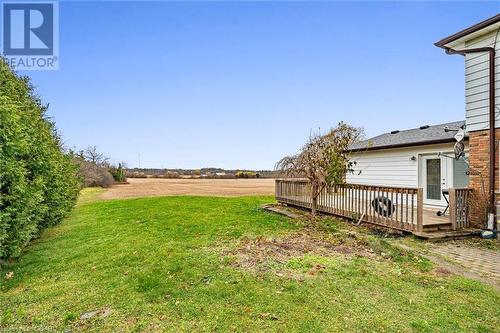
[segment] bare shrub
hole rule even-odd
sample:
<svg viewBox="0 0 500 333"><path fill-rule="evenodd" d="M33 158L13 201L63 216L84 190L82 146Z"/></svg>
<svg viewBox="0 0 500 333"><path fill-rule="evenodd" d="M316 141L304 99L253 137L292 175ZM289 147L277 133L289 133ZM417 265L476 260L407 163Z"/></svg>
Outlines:
<svg viewBox="0 0 500 333"><path fill-rule="evenodd" d="M124 169L120 164L118 168L115 168L110 165L108 157L98 151L96 146L89 146L74 156L75 160L79 167L79 175L85 187L102 187L106 188L111 186L114 182L114 177L112 173L118 172L117 176L121 177L125 179Z"/></svg>
<svg viewBox="0 0 500 333"><path fill-rule="evenodd" d="M476 228L484 228L488 217L489 205L489 194L487 189L483 181L479 189L474 189L471 194L469 201L470 221L470 226Z"/></svg>
<svg viewBox="0 0 500 333"><path fill-rule="evenodd" d="M81 159L76 159L79 166L79 175L82 179L85 187L101 187L106 188L111 186L114 182L113 176L111 174L106 168L100 167L88 161Z"/></svg>

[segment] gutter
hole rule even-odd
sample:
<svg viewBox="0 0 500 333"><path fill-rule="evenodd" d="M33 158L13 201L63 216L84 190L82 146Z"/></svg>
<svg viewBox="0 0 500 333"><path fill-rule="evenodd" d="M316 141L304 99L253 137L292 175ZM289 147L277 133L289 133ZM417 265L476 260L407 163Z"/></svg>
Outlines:
<svg viewBox="0 0 500 333"><path fill-rule="evenodd" d="M489 153L489 213L493 215L493 231L497 230L496 220L495 186L495 144L496 140L495 135L495 52L495 48L491 47L486 47L457 50L444 46L438 45L445 49L446 54L450 55L459 54L465 56L466 54L475 53L488 52L489 56Z"/></svg>
<svg viewBox="0 0 500 333"><path fill-rule="evenodd" d="M433 44L439 47L446 49L446 45L470 34L476 32L500 21L500 13L494 16L478 23L470 27L458 32L439 41Z"/></svg>
<svg viewBox="0 0 500 333"><path fill-rule="evenodd" d="M379 146L369 146L358 148L348 149L344 151L346 152L353 153L357 152L361 152L379 150L399 148L412 147L416 146L429 145L448 143L455 142L457 141L452 138L445 139L429 140L413 142L408 143L394 144ZM467 141L470 139L466 136L463 141Z"/></svg>

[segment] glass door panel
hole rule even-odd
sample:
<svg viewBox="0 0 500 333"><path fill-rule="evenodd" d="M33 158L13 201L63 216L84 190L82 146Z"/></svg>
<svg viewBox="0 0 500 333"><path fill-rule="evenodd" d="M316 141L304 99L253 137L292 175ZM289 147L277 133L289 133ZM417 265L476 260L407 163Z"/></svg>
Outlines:
<svg viewBox="0 0 500 333"><path fill-rule="evenodd" d="M441 200L441 159L438 158L434 159L426 159L426 198L433 200Z"/></svg>

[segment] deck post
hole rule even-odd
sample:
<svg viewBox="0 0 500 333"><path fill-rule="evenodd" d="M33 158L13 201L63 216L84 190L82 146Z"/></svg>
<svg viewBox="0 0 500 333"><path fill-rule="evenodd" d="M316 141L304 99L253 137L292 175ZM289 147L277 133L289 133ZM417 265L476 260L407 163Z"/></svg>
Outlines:
<svg viewBox="0 0 500 333"><path fill-rule="evenodd" d="M417 227L416 225L417 230L416 231L420 233L423 231L423 188L418 188L417 193Z"/></svg>
<svg viewBox="0 0 500 333"><path fill-rule="evenodd" d="M279 181L277 178L275 181L275 196L277 200L278 201L279 201L280 195L279 190L278 192L280 182Z"/></svg>
<svg viewBox="0 0 500 333"><path fill-rule="evenodd" d="M412 187L389 187L354 184L335 184L323 188L315 202L311 199L312 187L309 181L302 179L277 179L275 189L276 200L282 204L288 204L310 209L315 207L318 212L329 213L346 218L359 220L378 225L424 236L431 232L443 230L442 225L450 231L462 229L468 225L468 204L469 188L449 188L449 216L443 217L444 221L439 222L437 226L431 225L430 227L425 225L428 211L424 209L424 189ZM393 213L389 216L378 197L384 197L390 200L394 209ZM432 220L432 216L428 217Z"/></svg>
<svg viewBox="0 0 500 333"><path fill-rule="evenodd" d="M456 213L457 211L456 206L457 202L456 193L456 189L454 188L450 188L449 191L449 218L452 226L452 230L456 230L457 228L457 218Z"/></svg>

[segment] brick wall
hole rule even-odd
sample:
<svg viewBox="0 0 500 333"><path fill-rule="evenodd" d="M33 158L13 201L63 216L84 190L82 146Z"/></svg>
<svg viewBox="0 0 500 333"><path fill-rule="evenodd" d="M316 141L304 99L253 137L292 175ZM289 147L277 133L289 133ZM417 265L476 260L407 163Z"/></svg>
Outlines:
<svg viewBox="0 0 500 333"><path fill-rule="evenodd" d="M480 131L469 132L469 152L470 174L469 179L470 187L479 192L483 189L487 192L489 188L489 130L484 130ZM495 169L495 192L498 192L499 186L499 167L498 142L500 138L500 129L496 129L496 134ZM497 202L500 198L499 194L495 194ZM477 214L472 213L472 217Z"/></svg>
<svg viewBox="0 0 500 333"><path fill-rule="evenodd" d="M481 186L485 186L487 189L489 176L489 134L487 130L482 131L469 132L469 152L470 174L470 187L477 189L481 188ZM496 164L497 170L496 174L497 180L497 184L496 188L498 188L498 163ZM500 138L500 129L496 129L496 136ZM496 158L498 162L498 155Z"/></svg>

